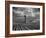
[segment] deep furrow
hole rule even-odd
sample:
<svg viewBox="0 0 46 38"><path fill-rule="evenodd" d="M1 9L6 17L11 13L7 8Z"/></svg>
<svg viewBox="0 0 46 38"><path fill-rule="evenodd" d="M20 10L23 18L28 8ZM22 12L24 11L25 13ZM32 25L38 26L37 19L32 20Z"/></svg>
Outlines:
<svg viewBox="0 0 46 38"><path fill-rule="evenodd" d="M25 30L23 26L20 27L22 28L20 29Z"/></svg>

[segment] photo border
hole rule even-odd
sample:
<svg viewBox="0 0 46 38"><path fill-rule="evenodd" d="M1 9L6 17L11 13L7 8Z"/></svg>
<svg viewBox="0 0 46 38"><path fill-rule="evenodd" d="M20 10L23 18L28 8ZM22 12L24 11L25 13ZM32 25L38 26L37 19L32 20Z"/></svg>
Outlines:
<svg viewBox="0 0 46 38"><path fill-rule="evenodd" d="M5 37L12 37L25 36L29 36L40 35L44 35L45 33L45 7L44 3L40 3L30 2L26 2L14 1L5 1ZM41 32L37 33L29 33L17 34L10 34L10 4L14 4L27 5L36 5L43 6L43 10L42 8L43 12L42 10L43 14L43 16L42 17L43 21L42 24L43 22L42 26L43 24L42 28L42 32L40 33Z"/></svg>
<svg viewBox="0 0 46 38"><path fill-rule="evenodd" d="M32 5L26 5L14 4L10 4L10 34L16 34L27 33L35 33L42 32L42 20L43 22L42 17L43 13L42 12L42 6L38 6ZM27 30L17 31L13 31L12 28L13 23L12 18L13 12L12 11L12 7L25 7L29 8L27 7L34 8L40 8L40 30Z"/></svg>

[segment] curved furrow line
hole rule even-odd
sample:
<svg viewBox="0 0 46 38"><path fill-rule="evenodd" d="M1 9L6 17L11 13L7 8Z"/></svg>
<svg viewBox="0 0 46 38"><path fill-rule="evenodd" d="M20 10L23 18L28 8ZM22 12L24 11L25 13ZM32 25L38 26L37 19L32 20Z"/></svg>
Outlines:
<svg viewBox="0 0 46 38"><path fill-rule="evenodd" d="M21 29L24 30L26 30L22 25L21 24Z"/></svg>
<svg viewBox="0 0 46 38"><path fill-rule="evenodd" d="M29 30L29 28L27 26L23 26L24 30Z"/></svg>

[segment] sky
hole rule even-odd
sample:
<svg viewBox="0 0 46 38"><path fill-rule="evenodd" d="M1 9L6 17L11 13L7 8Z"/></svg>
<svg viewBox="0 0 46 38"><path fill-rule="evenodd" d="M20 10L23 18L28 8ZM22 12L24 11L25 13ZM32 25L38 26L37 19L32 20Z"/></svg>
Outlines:
<svg viewBox="0 0 46 38"><path fill-rule="evenodd" d="M23 15L30 16L35 17L35 16L40 14L40 8L31 8L27 7L29 8L25 7L13 7L13 12L16 14L18 14L18 16L25 16Z"/></svg>

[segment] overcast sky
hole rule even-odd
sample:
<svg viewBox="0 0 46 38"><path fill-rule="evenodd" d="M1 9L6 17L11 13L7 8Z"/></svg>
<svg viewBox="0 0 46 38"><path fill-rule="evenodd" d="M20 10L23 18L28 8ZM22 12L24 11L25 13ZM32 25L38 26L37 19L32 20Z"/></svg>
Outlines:
<svg viewBox="0 0 46 38"><path fill-rule="evenodd" d="M14 13L19 15L22 16L26 15L27 16L34 16L32 17L36 16L37 13L39 16L40 12L40 8L31 8L27 7L29 8L23 7L13 7L13 11Z"/></svg>

